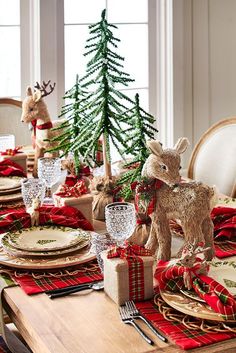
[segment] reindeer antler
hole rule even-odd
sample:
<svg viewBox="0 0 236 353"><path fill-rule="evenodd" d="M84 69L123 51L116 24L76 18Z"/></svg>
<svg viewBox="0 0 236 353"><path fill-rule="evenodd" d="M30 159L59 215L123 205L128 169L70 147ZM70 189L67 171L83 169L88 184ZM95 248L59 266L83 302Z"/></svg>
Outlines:
<svg viewBox="0 0 236 353"><path fill-rule="evenodd" d="M36 85L33 87L41 91L42 92L42 96L40 97L44 97L47 96L52 93L55 87L56 83L54 82L53 86L50 82L52 81L50 80L47 82L43 81L42 85L39 84L39 82L36 82ZM48 84L50 89L49 92L48 90L47 92Z"/></svg>

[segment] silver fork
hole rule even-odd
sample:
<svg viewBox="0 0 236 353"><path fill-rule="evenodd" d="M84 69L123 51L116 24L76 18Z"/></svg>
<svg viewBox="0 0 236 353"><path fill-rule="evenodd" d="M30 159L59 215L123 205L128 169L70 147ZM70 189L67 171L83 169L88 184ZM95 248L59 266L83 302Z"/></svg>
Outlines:
<svg viewBox="0 0 236 353"><path fill-rule="evenodd" d="M133 301L127 301L125 304L128 312L131 317L131 318L136 319L140 319L146 323L146 324L157 337L164 342L167 342L167 338L165 337L158 331L156 329L139 311L136 307Z"/></svg>
<svg viewBox="0 0 236 353"><path fill-rule="evenodd" d="M154 343L144 332L135 322L133 318L130 315L126 307L124 306L120 306L119 309L121 320L126 324L131 324L137 331L145 340L145 341L151 345L155 344Z"/></svg>

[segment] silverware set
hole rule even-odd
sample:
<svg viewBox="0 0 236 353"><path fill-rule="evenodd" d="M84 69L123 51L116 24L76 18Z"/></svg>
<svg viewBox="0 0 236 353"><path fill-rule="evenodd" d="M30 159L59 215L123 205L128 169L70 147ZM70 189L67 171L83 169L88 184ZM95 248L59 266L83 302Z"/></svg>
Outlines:
<svg viewBox="0 0 236 353"><path fill-rule="evenodd" d="M124 306L120 306L119 309L120 316L122 321L126 324L131 324L143 338L146 342L152 345L154 343L146 334L134 320L139 319L143 321L148 327L158 338L164 342L168 342L167 341L166 337L161 334L139 311L136 307L133 301L127 301Z"/></svg>
<svg viewBox="0 0 236 353"><path fill-rule="evenodd" d="M46 291L50 299L55 299L61 297L62 297L85 290L91 289L94 290L102 290L104 287L104 282L102 281L98 281L100 282L96 282L90 283L77 285L64 288L61 288L53 290Z"/></svg>

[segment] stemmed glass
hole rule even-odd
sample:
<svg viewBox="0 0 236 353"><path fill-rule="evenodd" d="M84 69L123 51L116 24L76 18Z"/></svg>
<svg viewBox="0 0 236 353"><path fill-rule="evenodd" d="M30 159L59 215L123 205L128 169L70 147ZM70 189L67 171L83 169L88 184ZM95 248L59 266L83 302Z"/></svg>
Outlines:
<svg viewBox="0 0 236 353"><path fill-rule="evenodd" d="M111 237L115 239L118 246L123 246L125 240L131 236L135 229L136 221L135 208L133 204L126 202L117 202L109 204L105 207L105 218L107 230Z"/></svg>
<svg viewBox="0 0 236 353"><path fill-rule="evenodd" d="M54 201L52 197L52 193L51 188L58 180L61 174L61 162L60 158L52 158L44 157L38 159L38 175L40 179L44 180L44 181L46 185L46 196L43 201L43 204L54 204Z"/></svg>

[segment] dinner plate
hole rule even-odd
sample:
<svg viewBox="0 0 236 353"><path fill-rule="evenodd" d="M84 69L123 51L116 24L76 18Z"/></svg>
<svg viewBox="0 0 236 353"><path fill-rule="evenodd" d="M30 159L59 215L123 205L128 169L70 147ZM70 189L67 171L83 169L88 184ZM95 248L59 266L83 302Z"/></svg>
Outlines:
<svg viewBox="0 0 236 353"><path fill-rule="evenodd" d="M22 177L12 176L14 177L2 177L1 175L0 180L0 189L1 191L6 190L13 189L21 186L21 183Z"/></svg>
<svg viewBox="0 0 236 353"><path fill-rule="evenodd" d="M0 202L6 202L18 200L22 199L22 195L20 191L20 194L19 192L17 193L2 195L0 195Z"/></svg>
<svg viewBox="0 0 236 353"><path fill-rule="evenodd" d="M90 244L90 234L88 233L85 235L84 233L83 237L79 243L69 248L59 250L51 251L26 251L15 248L9 244L7 236L3 236L2 240L1 241L2 246L7 253L14 256L23 257L39 257L58 256L62 256L65 254L74 252L79 250L82 249Z"/></svg>
<svg viewBox="0 0 236 353"><path fill-rule="evenodd" d="M199 318L209 320L225 322L236 322L236 320L224 320L221 315L217 313L210 307L205 303L200 302L185 296L184 294L177 292L179 293L167 291L166 290L164 291L160 291L161 296L162 298L168 305L181 312L188 315Z"/></svg>
<svg viewBox="0 0 236 353"><path fill-rule="evenodd" d="M44 251L54 251L69 248L81 242L82 239L87 236L86 232L80 229L75 229L67 227L49 226L40 226L36 227L26 228L14 233L8 233L3 237L8 239L8 243L13 247L21 250L30 251L37 251L41 252Z"/></svg>
<svg viewBox="0 0 236 353"><path fill-rule="evenodd" d="M210 265L208 276L211 277L218 282L223 286L234 296L236 296L236 263L233 261L219 261L217 262L212 262Z"/></svg>
<svg viewBox="0 0 236 353"><path fill-rule="evenodd" d="M10 189L0 190L0 195L5 195L14 193L18 193L21 192L21 186L18 187Z"/></svg>
<svg viewBox="0 0 236 353"><path fill-rule="evenodd" d="M0 246L0 264L8 267L17 269L38 270L51 270L60 268L64 268L73 266L88 262L93 260L97 257L95 254L90 252L90 248L89 246L82 249L77 253L58 257L43 258L26 258L13 256L9 254Z"/></svg>

